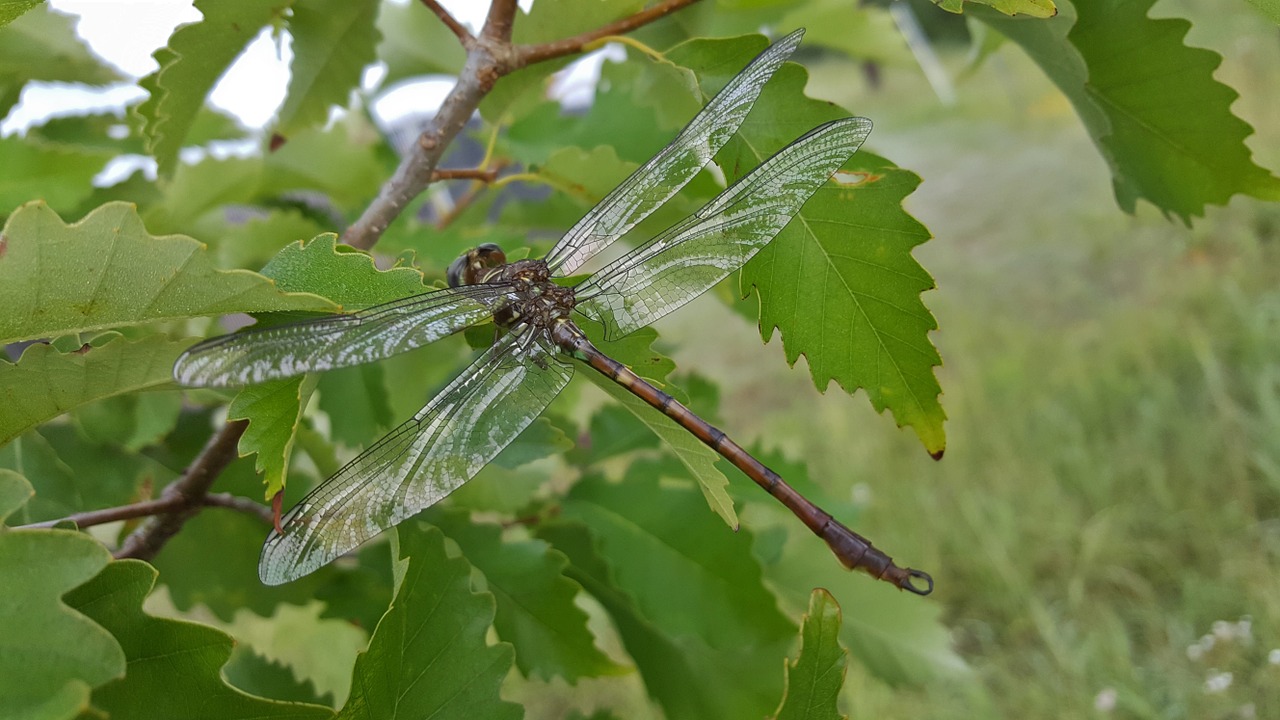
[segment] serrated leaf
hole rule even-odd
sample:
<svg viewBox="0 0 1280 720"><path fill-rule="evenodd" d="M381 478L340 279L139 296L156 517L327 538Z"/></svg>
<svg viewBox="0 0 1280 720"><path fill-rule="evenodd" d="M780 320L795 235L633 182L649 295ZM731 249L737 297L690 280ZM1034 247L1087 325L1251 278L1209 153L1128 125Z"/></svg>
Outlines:
<svg viewBox="0 0 1280 720"><path fill-rule="evenodd" d="M840 607L826 590L818 587L811 592L808 610L802 621L800 650L797 659L786 664L786 693L775 716L776 720L842 720L846 717L839 712L837 703L846 672L847 654L839 644L839 634L841 623Z"/></svg>
<svg viewBox="0 0 1280 720"><path fill-rule="evenodd" d="M558 676L573 684L579 678L615 674L620 669L596 647L586 625L587 615L573 603L580 587L562 574L568 559L542 541L505 541L498 525L473 523L465 512L429 511L427 519L458 544L467 560L484 574L486 587L496 600L495 627L500 638L514 645L517 668L527 677L537 676L547 679Z"/></svg>
<svg viewBox="0 0 1280 720"><path fill-rule="evenodd" d="M1147 15L1155 0L1132 2L1113 0L1079 0L1063 3L1061 16L1043 23L1020 23L989 13L974 14L1023 48L1071 102L1111 169L1117 202L1124 211L1133 213L1138 199L1148 200L1165 214L1177 216L1189 225L1192 217L1202 216L1207 204L1223 205L1237 192L1267 199L1280 199L1280 179L1254 163L1244 141L1254 130L1229 110L1239 94L1212 77L1222 58L1217 53L1183 44L1190 23L1180 18L1152 18Z"/></svg>
<svg viewBox="0 0 1280 720"><path fill-rule="evenodd" d="M431 12L421 4L412 3L406 4L386 3L381 7L376 26L382 38L376 54L387 66L387 74L383 80L384 87L411 77L430 75L457 75L465 60L465 51L451 31Z"/></svg>
<svg viewBox="0 0 1280 720"><path fill-rule="evenodd" d="M1058 12L1052 0L933 0L939 7L946 11L959 14L963 12L965 3L986 5L1005 15L1012 16L1026 16L1036 18L1047 18L1055 16Z"/></svg>
<svg viewBox="0 0 1280 720"><path fill-rule="evenodd" d="M319 696L311 680L302 681L298 679L287 665L270 660L243 645L236 645L227 664L223 668L222 673L229 684L244 692L277 700L325 705L333 705L332 695Z"/></svg>
<svg viewBox="0 0 1280 720"><path fill-rule="evenodd" d="M490 647L484 638L494 615L495 602L490 594L470 591L471 566L463 559L446 557L441 531L410 521L397 526L402 554L408 561L392 604L377 626L368 648L355 662L351 696L337 717L385 720L428 717L438 720L489 718L496 720L521 718L522 708L500 699L499 687L512 665L512 648L504 643Z"/></svg>
<svg viewBox="0 0 1280 720"><path fill-rule="evenodd" d="M28 4L23 0L7 0L9 11L16 11L21 17L14 16L0 23L0 117L4 117L18 100L23 86L30 80L85 83L99 85L121 80L120 75L104 64L86 46L75 30L75 18L56 11L46 5L33 12L28 12L36 3ZM6 12L0 9L0 18Z"/></svg>
<svg viewBox="0 0 1280 720"><path fill-rule="evenodd" d="M318 693L331 696L338 705L346 700L351 688L351 669L356 657L368 644L369 632L344 620L322 618L325 608L320 602L311 601L302 606L280 604L268 618L247 610L237 611L233 620L224 628L238 640L246 643L269 660L286 664L298 679L314 686Z"/></svg>
<svg viewBox="0 0 1280 720"><path fill-rule="evenodd" d="M366 307L424 292L429 289L423 283L422 272L411 268L399 267L383 271L378 269L369 254L338 246L336 234L324 233L310 240L292 243L280 251L262 270L262 274L274 280L280 288L293 292L305 292L323 296L346 309Z"/></svg>
<svg viewBox="0 0 1280 720"><path fill-rule="evenodd" d="M162 320L243 312L331 309L332 303L312 295L281 293L269 280L251 271L216 271L200 243L182 236L155 237L147 233L132 204L111 203L96 209L77 223L68 226L44 203L28 203L12 215L0 235L0 308L0 343Z"/></svg>
<svg viewBox="0 0 1280 720"><path fill-rule="evenodd" d="M148 148L157 161L161 175L171 174L177 164L179 150L185 145L197 115L217 80L262 28L283 15L292 0L274 0L268 3L257 0L199 0L194 4L203 16L201 21L180 26L170 38L167 46L156 51L154 55L160 68L139 82L151 96L135 109L145 119L144 132L148 140Z"/></svg>
<svg viewBox="0 0 1280 720"><path fill-rule="evenodd" d="M698 636L712 648L723 649L743 643L766 644L790 635L795 627L778 611L775 597L763 586L759 567L750 553L751 534L745 531L732 532L718 524L698 506L693 489L686 484L660 483L661 472L649 461L633 463L622 483L612 483L591 475L574 486L563 503L563 516L584 522L598 539L598 550L614 569L616 584L631 596L645 616L669 634Z"/></svg>
<svg viewBox="0 0 1280 720"><path fill-rule="evenodd" d="M833 379L848 392L864 389L877 412L889 408L900 426L912 426L930 453L939 456L945 447L940 389L932 369L942 361L927 336L937 323L919 297L934 285L932 279L911 256L912 249L929 238L929 231L902 208L902 200L917 187L920 178L868 152L860 151L845 165L841 183L831 182L817 191L787 227L746 265L739 278L745 295L753 287L760 298L761 335L767 342L778 327L789 364L804 355L817 388L824 391ZM798 65L786 64L776 73L733 141L717 159L731 179L743 175L780 148L821 123L848 115L834 105L803 96L806 74ZM740 67L764 44L758 37L690 42L667 53L672 60L707 70L698 73L704 84L717 85L726 69Z"/></svg>
<svg viewBox="0 0 1280 720"><path fill-rule="evenodd" d="M78 532L66 530L16 530L4 527L3 521L18 510L33 493L30 485L15 471L0 469L0 577L5 578L5 591L0 598L0 690L0 706L8 717L34 717L68 718L87 708L90 689L125 674L125 656L114 637L61 599L64 594L97 574L110 560L110 555L100 543Z"/></svg>
<svg viewBox="0 0 1280 720"><path fill-rule="evenodd" d="M0 139L0 213L28 201L41 200L63 211L71 210L92 192L91 181L112 156L107 152L78 147L36 142L16 135Z"/></svg>
<svg viewBox="0 0 1280 720"><path fill-rule="evenodd" d="M290 67L290 80L285 100L277 119L274 132L287 138L302 128L325 124L331 106L346 107L352 91L359 89L363 68L377 60L375 49L379 36L375 23L380 0L296 0L288 25L294 54Z"/></svg>
<svg viewBox="0 0 1280 720"><path fill-rule="evenodd" d="M728 480L714 465L720 456L687 430L613 380L593 371L586 371L585 376L631 412L667 445L696 481L710 507L732 528L737 529L740 524L727 490ZM671 360L652 350L651 345L657 333L649 328L643 328L615 342L604 342L594 334L594 329L587 330L604 353L628 366L640 376L659 386L673 367ZM674 388L666 387L666 393L679 395Z"/></svg>
<svg viewBox="0 0 1280 720"><path fill-rule="evenodd" d="M28 346L15 365L0 359L0 429L0 445L38 424L93 401L165 385L170 382L173 362L189 343L151 335L136 341L125 340L116 333L109 333L70 353L60 353L51 345L39 343Z"/></svg>
<svg viewBox="0 0 1280 720"><path fill-rule="evenodd" d="M211 719L332 718L332 710L319 706L280 702L248 695L227 684L219 674L232 651L233 639L213 628L195 623L152 617L141 608L154 583L156 571L141 561L126 560L110 563L97 577L66 595L66 602L94 620L112 634L123 649L129 665L123 678L94 689L92 705L114 717Z"/></svg>
<svg viewBox="0 0 1280 720"><path fill-rule="evenodd" d="M662 706L668 718L698 718L702 720L734 720L763 717L775 707L782 685L777 666L790 641L790 636L760 646L753 637L742 637L731 647L714 650L695 636L672 634L647 618L627 592L613 582L613 569L598 552L586 527L580 524L557 521L539 526L538 534L568 556L572 563L565 573L578 582L597 600L610 616L628 653L635 662L648 692Z"/></svg>
<svg viewBox="0 0 1280 720"><path fill-rule="evenodd" d="M249 424L237 445L242 457L256 453L255 469L263 475L265 497L269 499L284 489L295 435L304 408L316 385L316 376L306 376L271 381L242 388L228 408L228 420L249 419Z"/></svg>

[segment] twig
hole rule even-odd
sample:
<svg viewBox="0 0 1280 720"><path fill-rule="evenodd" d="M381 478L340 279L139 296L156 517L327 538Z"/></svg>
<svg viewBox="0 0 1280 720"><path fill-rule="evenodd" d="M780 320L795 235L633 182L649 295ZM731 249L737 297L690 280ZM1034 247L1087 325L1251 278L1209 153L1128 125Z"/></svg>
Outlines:
<svg viewBox="0 0 1280 720"><path fill-rule="evenodd" d="M446 149L472 116L480 103L500 77L533 63L580 52L586 44L603 37L633 30L691 4L698 0L668 0L628 17L574 37L545 44L514 47L508 42L516 8L515 0L493 0L483 31L468 48L467 60L454 87L415 145L406 154L394 174L383 184L378 195L358 220L347 228L341 242L359 249L370 249L390 225L433 180L436 168Z"/></svg>
<svg viewBox="0 0 1280 720"><path fill-rule="evenodd" d="M207 507L220 507L238 511L253 516L269 526L273 523L273 514L270 508L249 498L227 493L209 493L202 498L201 504Z"/></svg>
<svg viewBox="0 0 1280 720"><path fill-rule="evenodd" d="M248 423L244 420L230 421L214 434L180 479L166 487L159 502L171 502L175 506L160 515L153 517L129 536L115 554L116 558L134 558L148 560L154 557L168 540L179 531L188 519L199 512L208 494L208 489L223 469L237 457L236 446Z"/></svg>
<svg viewBox="0 0 1280 720"><path fill-rule="evenodd" d="M468 30L451 15L449 11L438 3L437 0L422 0L423 4L433 12L450 31L457 37L464 48L470 48L475 41L475 39Z"/></svg>
<svg viewBox="0 0 1280 720"><path fill-rule="evenodd" d="M181 506L183 500L175 495L152 500L141 501L121 506L72 514L62 518L17 526L15 529L27 529L50 528L63 523L72 523L81 529L134 518L154 516L173 511ZM199 500L200 505L212 507L222 507L235 510L254 516L269 524L272 522L271 511L265 506L248 498L226 493L209 493Z"/></svg>
<svg viewBox="0 0 1280 720"><path fill-rule="evenodd" d="M487 40L509 44L512 35L515 12L518 8L516 0L492 0L482 33Z"/></svg>
<svg viewBox="0 0 1280 720"><path fill-rule="evenodd" d="M494 181L497 177L498 169L494 168L472 168L468 169L440 169L433 171L432 181L466 179L475 180L484 183L489 183Z"/></svg>
<svg viewBox="0 0 1280 720"><path fill-rule="evenodd" d="M581 52L586 45L605 36L627 33L698 1L696 0L667 0L630 16L579 35L543 44L516 46L516 54L521 67L530 64Z"/></svg>

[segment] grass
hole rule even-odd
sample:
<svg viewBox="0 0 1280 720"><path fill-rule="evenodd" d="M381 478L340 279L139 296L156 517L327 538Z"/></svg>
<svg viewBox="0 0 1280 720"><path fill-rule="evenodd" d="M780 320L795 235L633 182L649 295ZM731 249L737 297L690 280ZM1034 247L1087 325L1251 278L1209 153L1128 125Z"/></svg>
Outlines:
<svg viewBox="0 0 1280 720"><path fill-rule="evenodd" d="M961 87L959 107L940 108L916 73L891 70L881 91L847 87L848 67L815 70L813 88L841 88L825 94L878 123L870 146L926 178L908 208L939 236L915 253L940 286L924 298L938 318L949 444L945 459L934 464L914 438L871 410L863 395L815 394L803 366L778 378L783 356L777 342L761 350L750 327L706 299L662 326L679 364L720 378L725 427L747 439L765 438L810 461L812 473L871 497L861 522L868 535L900 557L933 571L957 646L974 670L974 681L890 690L851 666L847 706L852 718L1094 717L1161 718L1280 717L1280 586L1280 216L1280 208L1244 198L1212 210L1190 230L1166 221L1146 205L1132 218L1115 207L1105 166L1064 100L1015 48L1006 47ZM1190 41L1228 56L1219 76L1244 96L1234 109L1261 133L1250 142L1261 165L1280 167L1280 100L1271 91L1280 59L1270 27L1243 8L1238 15L1190 15L1199 24Z"/></svg>

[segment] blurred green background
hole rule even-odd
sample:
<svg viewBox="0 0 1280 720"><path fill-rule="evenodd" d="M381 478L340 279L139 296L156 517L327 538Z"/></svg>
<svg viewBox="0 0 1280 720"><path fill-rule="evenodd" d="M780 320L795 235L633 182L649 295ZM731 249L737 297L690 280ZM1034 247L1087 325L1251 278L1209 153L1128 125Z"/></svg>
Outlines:
<svg viewBox="0 0 1280 720"><path fill-rule="evenodd" d="M846 690L851 718L1095 717L1280 718L1280 267L1280 206L1240 197L1187 228L1141 203L1136 218L1117 209L1106 166L1066 100L1016 46L1006 43L974 71L962 45L936 47L957 85L957 104L944 107L916 67L887 63L875 88L859 67L846 63L812 64L808 94L832 100L877 122L867 147L922 175L924 182L906 205L937 236L914 253L939 286L923 298L937 318L949 447L942 462L931 461L914 436L834 386L820 396L803 368L779 372L785 361L778 339L762 349L748 323L709 297L657 325L681 369L720 378L722 419L729 433L805 458L812 476L850 495L863 509L855 526L900 560L934 573L938 590L926 602L939 604L973 676L920 688L887 688L851 662ZM1216 76L1242 94L1232 110L1256 129L1248 143L1262 167L1280 168L1280 34L1245 3L1164 2L1153 15L1176 14L1193 22L1187 41L1225 56Z"/></svg>

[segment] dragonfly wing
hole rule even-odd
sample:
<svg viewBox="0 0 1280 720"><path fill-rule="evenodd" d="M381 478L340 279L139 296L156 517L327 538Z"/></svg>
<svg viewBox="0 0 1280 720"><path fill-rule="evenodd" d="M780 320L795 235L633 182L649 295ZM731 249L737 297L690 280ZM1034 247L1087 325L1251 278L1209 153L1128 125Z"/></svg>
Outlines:
<svg viewBox="0 0 1280 720"><path fill-rule="evenodd" d="M503 285L479 285L462 288L441 289L375 306L353 313L241 332L204 341L184 352L174 365L173 376L178 383L189 386L216 387L237 386L370 362L425 345L491 316L495 309L510 298L510 287Z"/></svg>
<svg viewBox="0 0 1280 720"><path fill-rule="evenodd" d="M307 575L374 536L435 503L470 479L540 414L571 378L574 369L529 332L508 334L484 354L411 419L388 434L307 495L282 518L283 533L272 530L264 546L259 565L260 579L268 585L277 585Z"/></svg>
<svg viewBox="0 0 1280 720"><path fill-rule="evenodd" d="M738 129L768 80L798 46L804 30L797 30L766 49L724 87L689 123L672 142L616 187L561 238L545 259L552 271L562 276L571 274L588 259L623 235L677 193L704 167Z"/></svg>
<svg viewBox="0 0 1280 720"><path fill-rule="evenodd" d="M575 289L578 310L603 323L611 340L649 324L701 294L741 266L770 241L788 224L808 199L849 159L867 137L872 127L870 120L855 117L838 120L819 126L775 154L690 217L593 275Z"/></svg>

